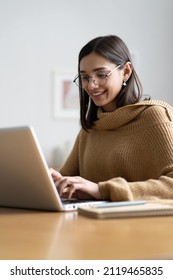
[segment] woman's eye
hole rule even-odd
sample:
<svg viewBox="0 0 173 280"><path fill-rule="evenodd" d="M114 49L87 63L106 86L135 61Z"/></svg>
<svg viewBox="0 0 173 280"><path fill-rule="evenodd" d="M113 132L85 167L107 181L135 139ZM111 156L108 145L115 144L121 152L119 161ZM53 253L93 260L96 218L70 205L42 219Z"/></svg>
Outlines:
<svg viewBox="0 0 173 280"><path fill-rule="evenodd" d="M81 80L84 81L88 81L89 78L86 76L81 76Z"/></svg>
<svg viewBox="0 0 173 280"><path fill-rule="evenodd" d="M97 73L97 77L101 79L104 79L107 75L108 74L102 73Z"/></svg>

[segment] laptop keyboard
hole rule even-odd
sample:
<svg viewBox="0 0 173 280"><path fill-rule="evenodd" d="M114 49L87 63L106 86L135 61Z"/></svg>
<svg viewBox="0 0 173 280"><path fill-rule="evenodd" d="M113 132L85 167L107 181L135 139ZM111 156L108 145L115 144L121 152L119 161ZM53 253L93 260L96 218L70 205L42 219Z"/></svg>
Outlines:
<svg viewBox="0 0 173 280"><path fill-rule="evenodd" d="M61 198L63 204L68 204L77 203L81 203L89 201L87 200L80 200L73 198L69 199Z"/></svg>

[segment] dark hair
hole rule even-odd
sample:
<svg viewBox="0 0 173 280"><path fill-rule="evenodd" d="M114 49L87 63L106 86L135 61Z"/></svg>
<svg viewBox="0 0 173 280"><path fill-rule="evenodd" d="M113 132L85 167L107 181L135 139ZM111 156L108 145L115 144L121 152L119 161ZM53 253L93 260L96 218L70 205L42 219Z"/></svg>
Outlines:
<svg viewBox="0 0 173 280"><path fill-rule="evenodd" d="M117 65L123 65L118 69L122 69L126 62L132 62L131 56L129 51L127 47L123 41L119 37L114 35L104 36L98 37L88 42L81 50L79 54L78 61L78 75L80 72L80 63L82 58L88 55L93 52L94 52L110 61L111 62ZM120 92L116 98L116 102L117 108L125 106L125 105L137 103L142 97L142 86L134 68L133 67L132 73L125 87L123 85ZM97 111L98 107L94 103L89 97L85 90L80 87L79 91L80 97L80 121L82 126L86 131L94 126L94 122L97 118Z"/></svg>

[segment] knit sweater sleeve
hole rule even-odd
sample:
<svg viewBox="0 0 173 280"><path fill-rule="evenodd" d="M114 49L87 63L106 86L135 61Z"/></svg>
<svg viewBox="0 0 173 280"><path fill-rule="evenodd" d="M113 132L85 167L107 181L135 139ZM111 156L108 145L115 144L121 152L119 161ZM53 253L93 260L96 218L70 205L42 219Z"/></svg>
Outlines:
<svg viewBox="0 0 173 280"><path fill-rule="evenodd" d="M156 172L157 176L154 176L145 181L129 182L122 177L114 178L104 182L99 182L99 189L102 199L107 199L113 201L129 200L148 199L162 198L163 199L173 199L173 122L168 118L167 122L161 122L156 124L152 126L147 129L146 135L148 143L148 148L150 151L152 158L152 162L148 162L148 168L152 170L152 165L154 165Z"/></svg>

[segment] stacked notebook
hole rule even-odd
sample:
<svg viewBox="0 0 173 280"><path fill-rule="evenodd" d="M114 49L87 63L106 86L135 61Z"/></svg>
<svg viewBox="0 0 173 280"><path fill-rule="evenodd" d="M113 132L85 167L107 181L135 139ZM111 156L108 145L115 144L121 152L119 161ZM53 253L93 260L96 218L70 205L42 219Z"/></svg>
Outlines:
<svg viewBox="0 0 173 280"><path fill-rule="evenodd" d="M87 216L93 218L103 219L110 218L120 218L137 217L158 216L164 216L173 215L173 200L167 200L163 199L165 200L145 201L138 201L108 202L95 206L83 206L79 207L78 212L81 215Z"/></svg>

